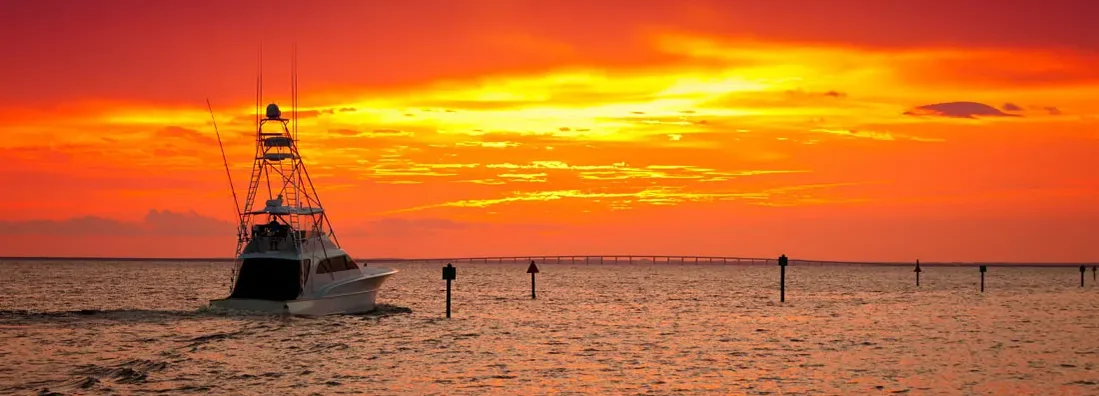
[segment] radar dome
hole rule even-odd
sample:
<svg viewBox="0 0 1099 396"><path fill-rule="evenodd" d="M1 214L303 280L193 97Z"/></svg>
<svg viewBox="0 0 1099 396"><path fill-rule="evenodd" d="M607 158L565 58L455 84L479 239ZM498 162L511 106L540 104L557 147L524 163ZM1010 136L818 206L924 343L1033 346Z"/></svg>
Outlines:
<svg viewBox="0 0 1099 396"><path fill-rule="evenodd" d="M276 104L272 103L267 106L266 111L266 115L268 119L279 119L281 116L281 112L279 108Z"/></svg>

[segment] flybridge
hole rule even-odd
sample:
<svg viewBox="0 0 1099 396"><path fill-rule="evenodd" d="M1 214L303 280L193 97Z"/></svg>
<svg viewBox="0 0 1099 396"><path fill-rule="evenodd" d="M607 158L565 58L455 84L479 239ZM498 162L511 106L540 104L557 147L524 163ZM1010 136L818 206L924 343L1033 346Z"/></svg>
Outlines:
<svg viewBox="0 0 1099 396"><path fill-rule="evenodd" d="M279 136L274 137L268 137L263 139L263 143L265 147L290 147L293 141L291 138L287 137Z"/></svg>

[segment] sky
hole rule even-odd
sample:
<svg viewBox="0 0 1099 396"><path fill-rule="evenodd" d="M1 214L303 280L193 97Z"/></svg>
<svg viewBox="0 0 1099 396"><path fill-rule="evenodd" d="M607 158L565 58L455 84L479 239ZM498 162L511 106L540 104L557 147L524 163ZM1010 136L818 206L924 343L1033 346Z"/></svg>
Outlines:
<svg viewBox="0 0 1099 396"><path fill-rule="evenodd" d="M2 256L230 257L235 246L235 210L206 100L211 102L239 195L252 163L257 58L262 46L263 101L289 109L291 47L297 45L301 151L341 243L354 257L439 257L517 255L691 255L869 261L985 261L1064 262L1099 261L1099 29L1091 26L1099 6L1087 1L1002 2L914 1L704 1L450 0L366 1L0 1L0 54L0 156Z"/></svg>

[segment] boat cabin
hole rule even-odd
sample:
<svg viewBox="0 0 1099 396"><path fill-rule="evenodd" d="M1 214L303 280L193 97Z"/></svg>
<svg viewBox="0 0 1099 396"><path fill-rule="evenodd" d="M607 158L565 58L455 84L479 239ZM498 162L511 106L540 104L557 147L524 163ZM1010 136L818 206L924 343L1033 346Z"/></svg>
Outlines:
<svg viewBox="0 0 1099 396"><path fill-rule="evenodd" d="M361 266L343 251L333 246L330 250L310 248L314 243L307 243L303 245L304 254L298 254L295 245L286 238L279 240L280 246L290 246L290 251L271 251L266 253L250 254L246 251L241 261L239 273L231 298L241 298L282 301L297 299L305 292L321 288L328 283L350 277L361 276ZM257 237L249 246L264 246L268 242ZM314 238L309 241L319 243L320 238Z"/></svg>

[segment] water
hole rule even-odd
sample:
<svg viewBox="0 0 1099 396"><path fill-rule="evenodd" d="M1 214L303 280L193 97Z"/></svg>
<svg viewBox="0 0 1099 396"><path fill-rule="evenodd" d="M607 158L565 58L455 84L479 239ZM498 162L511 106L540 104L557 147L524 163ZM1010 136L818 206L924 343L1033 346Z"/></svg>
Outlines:
<svg viewBox="0 0 1099 396"><path fill-rule="evenodd" d="M380 311L368 315L313 318L220 314L203 308L207 301L227 294L228 264L164 262L0 262L0 393L125 394L166 392L173 394L757 394L972 394L1099 395L1099 289L1090 283L1081 290L1076 268L989 268L986 293L979 293L977 269L926 267L918 290L910 267L788 267L787 303L779 304L775 266L678 265L540 265L538 300L531 301L526 264L459 264L451 320L444 319L444 282L438 265L402 264L379 298Z"/></svg>

